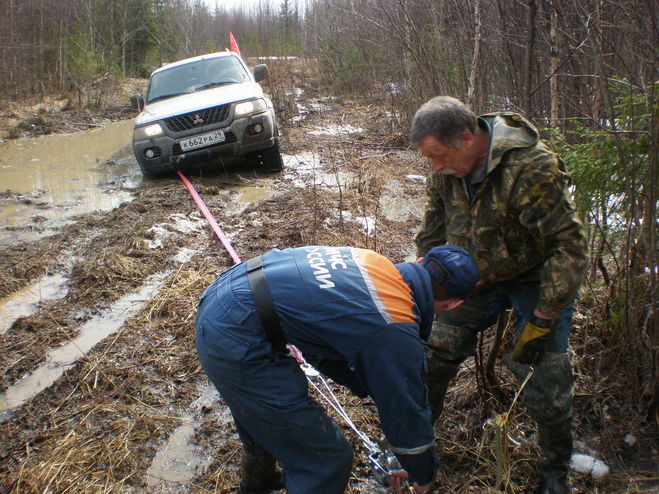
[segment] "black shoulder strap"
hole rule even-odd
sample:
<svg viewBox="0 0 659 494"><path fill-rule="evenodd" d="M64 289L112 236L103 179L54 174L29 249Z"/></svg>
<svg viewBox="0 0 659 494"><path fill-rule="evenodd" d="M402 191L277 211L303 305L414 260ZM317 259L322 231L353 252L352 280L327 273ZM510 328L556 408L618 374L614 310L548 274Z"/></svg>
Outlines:
<svg viewBox="0 0 659 494"><path fill-rule="evenodd" d="M273 348L282 347L285 345L285 338L278 319L267 284L264 274L262 256L258 256L247 261L248 280L265 333Z"/></svg>

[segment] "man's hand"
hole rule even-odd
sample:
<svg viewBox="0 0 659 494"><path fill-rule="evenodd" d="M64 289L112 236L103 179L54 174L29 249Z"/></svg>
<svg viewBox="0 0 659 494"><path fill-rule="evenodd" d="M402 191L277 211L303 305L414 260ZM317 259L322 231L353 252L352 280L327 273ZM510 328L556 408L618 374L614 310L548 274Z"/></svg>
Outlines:
<svg viewBox="0 0 659 494"><path fill-rule="evenodd" d="M432 491L433 482L430 482L430 483L423 486L419 486L419 484L415 482L413 487L414 491L415 494L430 494Z"/></svg>
<svg viewBox="0 0 659 494"><path fill-rule="evenodd" d="M386 480L389 485L393 488L396 494L402 494L406 492L404 487L408 486L407 482L408 474L406 470L399 470L391 471ZM409 490L406 491L409 493Z"/></svg>
<svg viewBox="0 0 659 494"><path fill-rule="evenodd" d="M534 314L529 319L525 325L515 345L512 356L513 360L519 363L526 364L537 364L542 360L548 343L550 338L552 321L551 319L543 319Z"/></svg>
<svg viewBox="0 0 659 494"><path fill-rule="evenodd" d="M390 473L389 479L388 481L390 486L394 488L396 494L407 494L411 493L416 494L430 494L432 490L433 481L421 487L416 481L411 488L406 481L408 477L408 473L404 470L397 470Z"/></svg>

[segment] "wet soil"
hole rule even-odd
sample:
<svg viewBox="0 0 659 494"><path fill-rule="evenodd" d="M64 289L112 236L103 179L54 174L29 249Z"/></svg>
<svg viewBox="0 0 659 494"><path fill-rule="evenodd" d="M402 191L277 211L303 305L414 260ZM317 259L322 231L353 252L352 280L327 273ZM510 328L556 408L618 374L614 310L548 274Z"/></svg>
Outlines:
<svg viewBox="0 0 659 494"><path fill-rule="evenodd" d="M156 180L145 180L130 189L131 199L113 209L79 215L54 230L42 232L29 241L9 242L0 249L0 305L5 308L21 292L37 292L36 300L11 308L0 331L0 492L224 492L238 492L240 445L228 412L199 367L194 348L194 319L197 300L205 287L233 262L176 175ZM309 67L280 70L290 75L268 89L276 93L286 167L282 173L268 173L249 165L189 177L242 260L271 249L317 244L369 247L399 262L414 259L413 235L421 220L426 164L405 146L404 131L385 105L375 100L330 98ZM492 418L507 411L516 389L514 381L502 366L495 367L499 385L494 392L483 391L477 361L468 361L449 392L445 414L436 428L443 466L437 492L492 492L504 460L508 492L530 492L541 462L531 425L520 407L510 415L506 431L511 440L502 459ZM656 485L656 428L632 412L633 406L621 400L623 384L587 374L591 364L577 360L576 426L580 449L608 462L613 472L603 479L575 473L575 492L641 492ZM356 449L355 462L348 493L384 492L370 478L364 452L354 432L328 408ZM380 435L373 402L359 399L336 387L336 392L359 428L376 438ZM10 190L0 193L0 201L20 201L29 196ZM16 231L6 226L3 237ZM592 400L605 395L607 402ZM481 344L487 352L489 338ZM112 159L99 166L112 166Z"/></svg>

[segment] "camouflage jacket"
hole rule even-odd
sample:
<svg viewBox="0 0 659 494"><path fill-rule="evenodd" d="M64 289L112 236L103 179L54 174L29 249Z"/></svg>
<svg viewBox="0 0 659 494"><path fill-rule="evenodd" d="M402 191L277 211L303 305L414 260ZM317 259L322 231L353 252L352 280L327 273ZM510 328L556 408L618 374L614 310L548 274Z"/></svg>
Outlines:
<svg viewBox="0 0 659 494"><path fill-rule="evenodd" d="M448 243L463 247L475 257L486 286L509 280L541 282L540 299L536 309L551 316L557 316L576 295L587 267L588 247L584 228L576 214L568 187L570 179L560 158L541 141L534 126L521 116L513 113L493 113L480 116L490 125L491 133L489 156L483 180L470 198L465 180L432 171L427 182L428 202L421 227L416 237L417 253L421 257L433 246Z"/></svg>

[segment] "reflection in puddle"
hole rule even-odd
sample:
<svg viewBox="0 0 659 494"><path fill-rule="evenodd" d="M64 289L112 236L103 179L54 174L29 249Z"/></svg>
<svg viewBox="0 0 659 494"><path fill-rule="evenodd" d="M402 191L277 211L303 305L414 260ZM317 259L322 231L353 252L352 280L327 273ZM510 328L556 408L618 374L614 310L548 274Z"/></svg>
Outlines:
<svg viewBox="0 0 659 494"><path fill-rule="evenodd" d="M387 185L385 193L380 197L379 204L380 209L386 218L391 221L402 222L406 221L410 218L421 220L427 199L422 190L417 196L410 197L405 191L403 185L399 181L394 181ZM406 178L412 181L419 181L417 177L411 175Z"/></svg>
<svg viewBox="0 0 659 494"><path fill-rule="evenodd" d="M239 200L242 203L250 203L257 202L263 200L269 199L272 195L271 191L263 185L258 183L253 183L255 184L240 187L237 191L240 197Z"/></svg>
<svg viewBox="0 0 659 494"><path fill-rule="evenodd" d="M217 425L225 424L232 419L228 409L213 386L207 380L200 390L200 395L188 408L182 418L182 423L169 437L167 443L160 448L147 472L147 482L149 488L160 493L178 493L186 491L185 484L207 467L213 459L213 451L205 451L200 445L192 444L193 437L202 421L212 421ZM225 437L226 441L233 438Z"/></svg>
<svg viewBox="0 0 659 494"><path fill-rule="evenodd" d="M0 396L0 424L10 418L12 410L22 405L55 382L67 369L73 367L76 361L82 357L98 343L118 331L127 319L135 315L149 299L153 298L157 291L171 271L167 271L150 277L140 289L121 298L109 309L87 321L80 329L80 335L65 344L50 351L46 357L46 361L32 373L21 379Z"/></svg>
<svg viewBox="0 0 659 494"><path fill-rule="evenodd" d="M380 208L386 218L392 221L401 222L405 221L409 218L421 219L425 207L426 199L423 197L415 199L409 198L405 198L386 196L380 197Z"/></svg>
<svg viewBox="0 0 659 494"><path fill-rule="evenodd" d="M37 310L39 302L47 300L52 300L61 298L65 296L67 292L67 288L65 285L67 278L59 274L52 276L46 276L34 283L19 290L0 300L0 334L5 333L9 328L18 318L28 316L32 314Z"/></svg>
<svg viewBox="0 0 659 494"><path fill-rule="evenodd" d="M5 143L1 146L0 161L0 181L3 190L10 191L0 198L0 227L16 229L31 227L38 223L36 230L43 236L72 216L99 210L110 210L132 199L131 193L125 189L136 188L141 182L141 175L130 146L133 123L132 119L108 124L99 129L67 135L51 135L34 138L25 138ZM15 239L17 241L39 237L36 233ZM32 197L37 190L37 197Z"/></svg>

